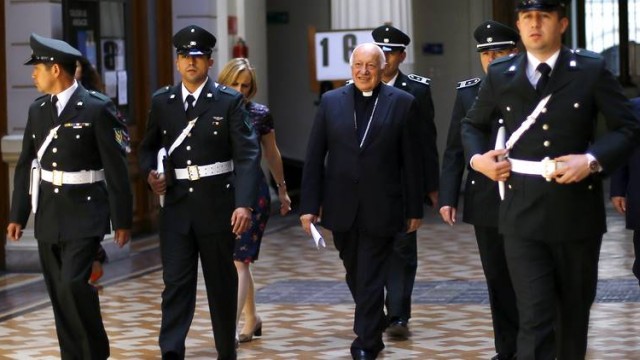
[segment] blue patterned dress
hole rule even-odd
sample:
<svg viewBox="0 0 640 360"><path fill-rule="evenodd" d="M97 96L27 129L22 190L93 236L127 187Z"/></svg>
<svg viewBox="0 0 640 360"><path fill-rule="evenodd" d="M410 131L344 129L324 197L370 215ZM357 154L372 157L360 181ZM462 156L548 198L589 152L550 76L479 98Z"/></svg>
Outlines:
<svg viewBox="0 0 640 360"><path fill-rule="evenodd" d="M258 259L261 241L270 214L271 202L268 184L262 170L258 192L258 196L255 202L254 201L251 227L236 241L234 252L234 260L246 263L251 263ZM274 126L273 119L267 106L249 101L246 108L255 130L258 136L258 141L261 142L261 136L269 133L274 130Z"/></svg>

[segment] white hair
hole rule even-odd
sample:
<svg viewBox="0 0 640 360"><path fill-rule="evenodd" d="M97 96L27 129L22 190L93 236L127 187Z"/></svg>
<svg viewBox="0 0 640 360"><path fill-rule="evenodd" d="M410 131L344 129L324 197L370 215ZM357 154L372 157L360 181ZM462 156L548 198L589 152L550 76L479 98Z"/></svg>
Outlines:
<svg viewBox="0 0 640 360"><path fill-rule="evenodd" d="M350 56L349 62L350 66L354 66L353 65L354 54L358 49L367 47L368 48L372 48L378 53L379 61L379 69L383 69L386 64L386 58L384 52L377 44L373 43L364 43L357 45L352 52Z"/></svg>

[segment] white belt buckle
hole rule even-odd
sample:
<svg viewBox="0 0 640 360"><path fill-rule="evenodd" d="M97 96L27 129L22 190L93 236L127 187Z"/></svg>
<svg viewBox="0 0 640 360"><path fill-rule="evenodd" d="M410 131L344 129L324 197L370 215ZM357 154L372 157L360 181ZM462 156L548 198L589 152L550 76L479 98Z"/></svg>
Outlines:
<svg viewBox="0 0 640 360"><path fill-rule="evenodd" d="M52 173L52 184L56 186L62 186L63 184L63 176L64 172L63 171L53 170Z"/></svg>
<svg viewBox="0 0 640 360"><path fill-rule="evenodd" d="M192 165L187 167L188 177L188 178L190 181L194 181L200 179L200 177L199 170L197 165Z"/></svg>
<svg viewBox="0 0 640 360"><path fill-rule="evenodd" d="M552 179L551 175L557 168L557 161L548 157L546 157L541 161L542 167L542 177L544 177L549 183Z"/></svg>

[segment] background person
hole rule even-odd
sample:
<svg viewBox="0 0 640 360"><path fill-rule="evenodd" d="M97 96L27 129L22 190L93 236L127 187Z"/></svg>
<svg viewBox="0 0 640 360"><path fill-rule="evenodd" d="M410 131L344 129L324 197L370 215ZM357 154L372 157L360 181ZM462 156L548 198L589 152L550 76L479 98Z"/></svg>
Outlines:
<svg viewBox="0 0 640 360"><path fill-rule="evenodd" d="M76 61L82 54L65 42L32 34L29 43L33 53L25 65L33 65L32 77L37 89L45 95L37 99L30 107L20 156L16 168L11 210L7 234L12 241L19 241L32 209L35 214L35 231L42 270L53 310L62 359L106 359L110 356L109 343L101 317L98 293L88 282L100 241L109 232L111 223L115 230L114 240L120 248L129 241L132 221L132 198L126 159L126 127L117 115L115 106L110 99L100 93L88 91L74 79ZM30 184L30 178L36 171L42 181ZM39 191L39 195L30 196L30 185ZM36 170L32 170L33 159L40 163Z"/></svg>
<svg viewBox="0 0 640 360"><path fill-rule="evenodd" d="M240 320L240 315L244 312L245 320L243 328L239 335L239 342L246 342L251 341L254 335L260 336L262 331L262 321L256 311L254 283L250 265L258 259L261 242L271 210L271 205L269 187L263 173L260 171L261 177L256 200L252 206L253 210L250 229L241 235L235 244L234 255L234 261L238 274L238 309L236 321ZM286 215L291 209L291 201L287 192L281 156L276 143L273 118L267 106L250 101L257 92L256 74L247 58L233 58L223 67L218 78L218 83L235 89L244 96L245 106L262 147L262 154L268 164L272 175L276 182L280 204L280 215Z"/></svg>
<svg viewBox="0 0 640 360"><path fill-rule="evenodd" d="M381 83L385 60L383 51L372 42L356 46L350 60L353 83L323 94L309 137L301 188L301 225L306 233L310 235L310 224L317 222L322 207L322 225L332 231L334 243L346 270L346 281L355 302L354 331L358 337L352 342L350 351L353 359L374 359L384 347L382 335L387 323L384 313L384 285L387 277L388 261L393 247L394 235L403 229L408 232L415 231L420 226L422 214L422 176L418 146L419 139L415 98L406 92Z"/></svg>
<svg viewBox="0 0 640 360"><path fill-rule="evenodd" d="M495 349L497 353L491 360L515 359L518 327L518 317L515 294L508 271L504 249L504 240L498 229L498 211L500 200L497 184L482 174L471 169L465 160L459 124L475 101L482 79L474 78L458 83L456 98L449 127L446 146L443 156L443 164L440 183L440 213L443 221L453 226L457 219L458 202L463 175L466 167L468 171L465 185L463 221L473 225L481 261L487 285L491 310ZM519 35L514 29L494 21L486 21L475 28L474 35L476 45L483 71L486 75L490 63L497 58L517 53L516 45L519 40ZM491 120L491 130L490 137L486 139L485 151L495 146L497 130L503 124L502 115L496 110Z"/></svg>
<svg viewBox="0 0 640 360"><path fill-rule="evenodd" d="M557 0L520 0L516 3L518 31L526 51L517 55L494 60L480 89L478 97L462 122L463 143L472 168L495 180L506 181L506 192L499 210L499 230L504 235L507 263L516 294L519 314L518 360L541 359L584 359L586 352L590 309L596 294L598 264L602 235L607 230L601 177L621 166L640 140L640 120L634 115L618 81L606 68L603 58L597 54L583 49L571 50L562 46L562 37L569 25L564 2ZM486 139L490 132L494 111L497 107L502 113L507 134L520 133L537 113L535 121L517 140L508 153L508 159L497 160L507 154L506 150L486 150ZM596 139L595 133L598 111L605 115L607 130ZM550 101L539 105L550 94Z"/></svg>
<svg viewBox="0 0 640 360"><path fill-rule="evenodd" d="M626 164L612 174L610 185L610 193L611 201L614 207L618 212L626 217L626 228L633 231L633 242L635 259L632 267L632 271L635 277L640 281L640 148L637 148ZM631 100L634 112L640 117L640 96Z"/></svg>
<svg viewBox="0 0 640 360"><path fill-rule="evenodd" d="M438 186L439 170L438 153L436 143L436 129L434 121L434 106L431 96L430 79L413 74L406 75L399 70L399 66L406 58L406 48L410 42L410 37L399 29L389 25L383 25L371 31L374 42L383 50L386 60L386 65L382 73L382 81L386 84L405 91L413 95L416 100L418 121L421 133L421 147L417 155L421 156L421 160L424 182L424 192L429 203L435 207L438 201ZM409 232L401 231L396 235L393 248L393 253L390 259L389 271L385 286L387 291L385 302L387 310L388 326L386 333L393 338L404 340L410 335L408 324L411 314L411 298L417 270L417 232Z"/></svg>

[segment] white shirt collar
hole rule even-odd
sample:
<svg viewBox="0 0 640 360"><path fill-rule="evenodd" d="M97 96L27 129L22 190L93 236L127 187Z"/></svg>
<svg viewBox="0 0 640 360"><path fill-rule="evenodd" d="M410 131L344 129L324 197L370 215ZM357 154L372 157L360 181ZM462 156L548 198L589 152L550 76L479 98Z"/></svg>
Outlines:
<svg viewBox="0 0 640 360"><path fill-rule="evenodd" d="M203 83L192 93L189 92L185 86L183 82L182 85L182 94L183 104L185 104L185 110L186 108L186 97L191 94L195 99L193 106L195 107L195 103L196 104L200 94L208 80L208 76Z"/></svg>
<svg viewBox="0 0 640 360"><path fill-rule="evenodd" d="M541 75L537 70L538 65L542 62L529 52L527 52L527 66L526 73L529 80L532 84L536 84ZM552 73L560 53L560 48L555 53L544 62L551 67L551 73Z"/></svg>
<svg viewBox="0 0 640 360"><path fill-rule="evenodd" d="M60 114L68 102L75 91L78 87L78 83L74 78L74 81L72 85L58 94L53 94L57 97L58 101L56 104L57 112L58 116Z"/></svg>
<svg viewBox="0 0 640 360"><path fill-rule="evenodd" d="M390 86L394 86L396 81L399 74L399 72L396 72L395 76L389 81L384 84L386 84Z"/></svg>

